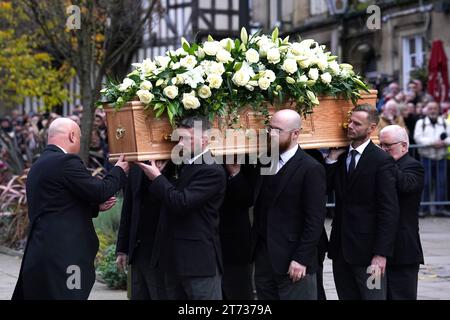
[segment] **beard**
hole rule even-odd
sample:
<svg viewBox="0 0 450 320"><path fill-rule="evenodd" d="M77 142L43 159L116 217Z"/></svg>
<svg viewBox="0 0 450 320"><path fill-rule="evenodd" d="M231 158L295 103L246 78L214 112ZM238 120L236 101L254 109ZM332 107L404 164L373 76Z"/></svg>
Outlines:
<svg viewBox="0 0 450 320"><path fill-rule="evenodd" d="M268 150L270 155L272 150L272 145L274 145L274 141L275 142L279 143L278 144L279 155L285 152L289 149L291 143L290 139L287 139L283 141L278 139L278 141L275 141L269 135L268 144Z"/></svg>

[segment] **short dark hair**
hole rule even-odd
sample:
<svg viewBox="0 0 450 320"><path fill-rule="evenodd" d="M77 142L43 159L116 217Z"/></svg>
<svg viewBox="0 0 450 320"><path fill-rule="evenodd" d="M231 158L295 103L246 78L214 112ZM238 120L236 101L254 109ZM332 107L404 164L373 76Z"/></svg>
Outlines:
<svg viewBox="0 0 450 320"><path fill-rule="evenodd" d="M202 128L203 131L211 129L211 125L209 121L206 117L200 116L190 116L185 118L184 118L180 121L179 126L181 128L190 129L194 128L195 122L201 122Z"/></svg>
<svg viewBox="0 0 450 320"><path fill-rule="evenodd" d="M368 114L368 118L370 123L375 123L377 126L379 122L379 114L375 107L369 104L360 104L353 109L352 112L365 112Z"/></svg>

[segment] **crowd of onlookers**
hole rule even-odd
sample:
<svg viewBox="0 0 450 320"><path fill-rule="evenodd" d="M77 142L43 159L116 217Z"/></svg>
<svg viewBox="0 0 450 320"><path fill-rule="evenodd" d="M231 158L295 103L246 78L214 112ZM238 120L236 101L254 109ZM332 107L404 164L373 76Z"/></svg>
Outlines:
<svg viewBox="0 0 450 320"><path fill-rule="evenodd" d="M61 115L51 112L38 113L32 112L24 114L14 109L9 116L0 117L0 182L8 179L11 174L20 174L23 169L29 168L34 161L38 158L45 146L48 127L54 119L61 117ZM106 123L106 117L103 109L97 109L95 113L90 146L90 150L89 167L93 168L102 166L109 170L110 165L107 159L108 153L108 147ZM73 109L72 113L69 117L81 126L81 121L83 114L83 107L79 105Z"/></svg>

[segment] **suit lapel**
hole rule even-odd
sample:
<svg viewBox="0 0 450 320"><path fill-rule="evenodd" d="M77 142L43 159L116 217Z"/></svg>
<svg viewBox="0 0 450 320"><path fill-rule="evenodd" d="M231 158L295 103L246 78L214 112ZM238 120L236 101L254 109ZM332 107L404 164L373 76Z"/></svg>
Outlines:
<svg viewBox="0 0 450 320"><path fill-rule="evenodd" d="M284 170L283 174L282 174L280 182L276 192L273 198L272 202L275 202L288 183L295 173L300 166L300 163L304 156L304 154L303 149L302 151L300 147L299 148L295 154L284 166L281 170Z"/></svg>

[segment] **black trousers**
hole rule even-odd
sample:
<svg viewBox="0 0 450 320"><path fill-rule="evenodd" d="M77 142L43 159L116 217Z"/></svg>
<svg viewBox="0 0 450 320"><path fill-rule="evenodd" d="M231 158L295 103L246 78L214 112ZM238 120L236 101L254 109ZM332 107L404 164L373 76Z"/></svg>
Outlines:
<svg viewBox="0 0 450 320"><path fill-rule="evenodd" d="M150 257L147 253L148 251L143 248L138 248L134 255L131 267L131 300L166 300L167 296L163 272L157 268L150 267Z"/></svg>
<svg viewBox="0 0 450 320"><path fill-rule="evenodd" d="M257 294L259 300L317 300L317 289L316 274L307 274L306 277L296 282L292 282L292 281L287 274L280 275L274 272L265 243L260 242L256 248L255 257L255 283Z"/></svg>
<svg viewBox="0 0 450 320"><path fill-rule="evenodd" d="M224 265L224 272L222 278L222 284L223 300L253 300L254 298L253 294L252 279L252 264L239 264L233 265Z"/></svg>
<svg viewBox="0 0 450 320"><path fill-rule="evenodd" d="M417 300L418 275L420 266L417 264L412 265L388 265L386 273L387 277L387 300Z"/></svg>
<svg viewBox="0 0 450 320"><path fill-rule="evenodd" d="M368 271L368 266L360 266L348 264L344 259L341 253L337 258L333 260L333 274L338 296L340 300L386 300L387 295L386 284L386 276L382 276L381 278L374 278Z"/></svg>
<svg viewBox="0 0 450 320"><path fill-rule="evenodd" d="M206 277L182 276L171 273L165 273L165 281L168 299L171 300L222 300L221 275L218 270L216 276Z"/></svg>

